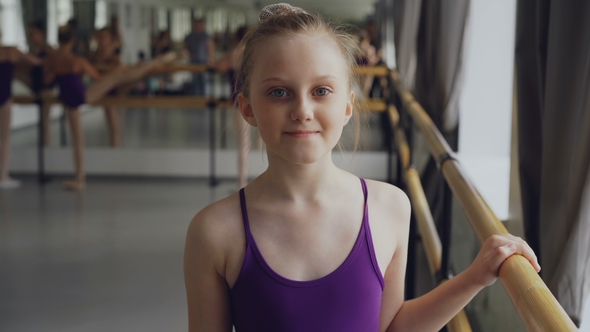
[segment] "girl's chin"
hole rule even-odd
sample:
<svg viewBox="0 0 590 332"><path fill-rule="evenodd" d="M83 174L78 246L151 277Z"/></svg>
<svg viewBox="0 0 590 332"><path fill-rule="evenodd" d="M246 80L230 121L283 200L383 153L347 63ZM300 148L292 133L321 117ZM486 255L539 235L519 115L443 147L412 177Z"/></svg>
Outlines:
<svg viewBox="0 0 590 332"><path fill-rule="evenodd" d="M296 153L275 153L276 157L285 161L292 164L299 165L311 165L319 163L317 162L322 162L326 160L326 158L331 158L331 150L325 152L321 152L319 151L315 153L300 153L302 154Z"/></svg>

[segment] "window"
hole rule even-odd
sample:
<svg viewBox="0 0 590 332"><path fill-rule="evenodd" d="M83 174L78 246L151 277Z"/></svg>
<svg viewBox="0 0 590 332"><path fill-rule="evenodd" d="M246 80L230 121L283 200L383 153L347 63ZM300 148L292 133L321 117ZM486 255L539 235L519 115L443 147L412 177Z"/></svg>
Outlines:
<svg viewBox="0 0 590 332"><path fill-rule="evenodd" d="M191 33L191 10L184 8L177 8L172 10L172 14L171 23L172 24L171 31L171 39L174 41L183 41L187 34Z"/></svg>

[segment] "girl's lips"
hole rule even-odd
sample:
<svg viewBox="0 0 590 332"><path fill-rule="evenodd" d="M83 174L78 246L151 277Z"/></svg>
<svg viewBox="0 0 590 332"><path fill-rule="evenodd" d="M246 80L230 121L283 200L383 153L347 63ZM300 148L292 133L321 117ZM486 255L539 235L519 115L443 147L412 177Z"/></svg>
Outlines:
<svg viewBox="0 0 590 332"><path fill-rule="evenodd" d="M319 131L288 131L290 132L285 132L286 135L293 137L302 138L306 137L310 137L314 135L319 133Z"/></svg>

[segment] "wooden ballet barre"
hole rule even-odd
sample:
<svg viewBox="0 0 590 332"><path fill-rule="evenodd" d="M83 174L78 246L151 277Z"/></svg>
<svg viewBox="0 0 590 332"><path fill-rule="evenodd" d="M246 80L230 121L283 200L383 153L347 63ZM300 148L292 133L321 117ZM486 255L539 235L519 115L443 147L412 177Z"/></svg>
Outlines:
<svg viewBox="0 0 590 332"><path fill-rule="evenodd" d="M389 74L389 69L385 66L372 66L374 67L366 66L360 66L355 68L355 74L360 75L370 75L378 77L387 77Z"/></svg>
<svg viewBox="0 0 590 332"><path fill-rule="evenodd" d="M220 73L213 68L206 65L200 64L171 64L155 69L150 73L155 74L171 73L180 71L184 71L194 73L201 73L209 71ZM378 77L387 77L389 74L389 69L385 66L375 66L371 67L367 66L361 67L355 67L354 73L358 75L370 75ZM118 69L129 65L118 66L106 65L97 65L96 69L102 72L106 72Z"/></svg>
<svg viewBox="0 0 590 332"><path fill-rule="evenodd" d="M402 86L397 71L392 71L391 76L395 88L405 108L427 140L431 153L440 165L441 172L455 195L458 199L473 229L481 243L492 235L509 233L473 185L467 178L458 161L452 158L453 153L439 131L425 111L409 92ZM577 328L527 259L520 255L512 255L502 265L499 272L499 277L516 308L528 331L577 331Z"/></svg>
<svg viewBox="0 0 590 332"><path fill-rule="evenodd" d="M28 95L26 96L13 96L12 99L13 103L16 104L34 104L38 101L37 97L33 95L29 96Z"/></svg>
<svg viewBox="0 0 590 332"><path fill-rule="evenodd" d="M193 96L138 96L129 95L125 96L113 96L105 97L92 104L99 106L125 107L136 108L171 108L175 107L182 108L200 108L209 107L213 102L217 107L224 108L229 108L234 106L232 100ZM356 104L357 108L368 111L377 112L382 112L386 110L387 106L383 100L377 99L372 99ZM33 104L37 102L37 97L33 96L14 96L12 101L16 104ZM41 99L43 103L57 104L61 102L56 96L45 96Z"/></svg>
<svg viewBox="0 0 590 332"><path fill-rule="evenodd" d="M162 66L151 71L152 74L156 74L171 73L181 71L185 71L193 73L201 73L206 72L211 69L207 65L195 64L172 64L168 65ZM123 65L119 66L107 65L96 65L95 68L99 71L103 72L107 72L122 68L133 66L134 65Z"/></svg>
<svg viewBox="0 0 590 332"><path fill-rule="evenodd" d="M224 108L234 107L232 101L224 99L217 99L205 97L187 96L118 96L114 97L106 97L95 103L95 105L121 107L130 107L139 108L144 107L148 108L150 107L167 108L171 107L188 108L198 108L210 106L213 101L217 107ZM369 111L378 112L382 112L386 110L386 102L376 99L363 102L357 105L358 108Z"/></svg>
<svg viewBox="0 0 590 332"><path fill-rule="evenodd" d="M378 112L382 112L386 111L387 107L387 105L384 100L376 99L370 99L356 104L357 109L360 109L365 111Z"/></svg>
<svg viewBox="0 0 590 332"><path fill-rule="evenodd" d="M174 107L183 108L202 108L211 106L213 102L215 106L225 108L234 106L232 102L224 99L218 99L203 97L187 96L116 96L114 97L106 97L92 104L98 106L128 107L133 108L148 108L152 107L161 108L170 108ZM38 100L36 96L14 96L12 101L16 104L35 104ZM45 96L41 98L42 103L61 104L61 101L56 96Z"/></svg>
<svg viewBox="0 0 590 332"><path fill-rule="evenodd" d="M442 247L430 208L424 192L418 172L410 164L410 148L404 132L399 127L399 114L395 106L391 105L388 108L389 116L395 137L395 141L401 165L408 189L412 207L425 252L431 274L435 276L441 268L442 254ZM472 330L465 311L461 310L457 315L452 318L447 325L447 329L451 332L471 332ZM446 282L444 280L439 283Z"/></svg>
<svg viewBox="0 0 590 332"><path fill-rule="evenodd" d="M94 105L103 106L139 108L203 108L211 106L213 104L218 107L226 108L234 106L232 102L227 100L217 99L205 97L189 96L117 96L115 97L106 97L92 104Z"/></svg>

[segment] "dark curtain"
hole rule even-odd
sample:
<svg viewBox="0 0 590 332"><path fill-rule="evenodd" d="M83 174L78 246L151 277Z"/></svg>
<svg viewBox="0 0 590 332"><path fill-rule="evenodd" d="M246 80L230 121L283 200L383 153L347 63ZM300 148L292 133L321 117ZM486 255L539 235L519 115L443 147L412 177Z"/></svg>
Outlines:
<svg viewBox="0 0 590 332"><path fill-rule="evenodd" d="M417 58L417 36L420 23L421 13L421 8L422 0L414 0L410 1L398 0L393 0L393 6L394 28L394 42L396 46L396 65L397 69L400 74L400 79L403 85L412 92L414 91L414 82L416 70Z"/></svg>
<svg viewBox="0 0 590 332"><path fill-rule="evenodd" d="M519 167L521 181L523 213L526 239L540 257L542 278L578 327L583 305L590 289L590 167L590 1L518 1L516 47L515 51L519 133Z"/></svg>
<svg viewBox="0 0 590 332"><path fill-rule="evenodd" d="M420 19L417 28L415 77L413 90L416 98L428 113L443 135L453 150L457 151L458 139L459 97L461 92L464 45L464 37L467 27L470 0L421 0ZM444 180L438 171L435 160L431 157L422 173L422 180L435 222L443 219L443 186ZM415 4L410 5L411 1L406 1L403 6L404 12L409 8L415 8ZM408 71L406 83L410 83L412 73ZM402 27L401 34L406 34Z"/></svg>
<svg viewBox="0 0 590 332"><path fill-rule="evenodd" d="M47 0L21 0L21 4L23 11L23 19L25 27L29 24L33 22L38 21L47 22Z"/></svg>

